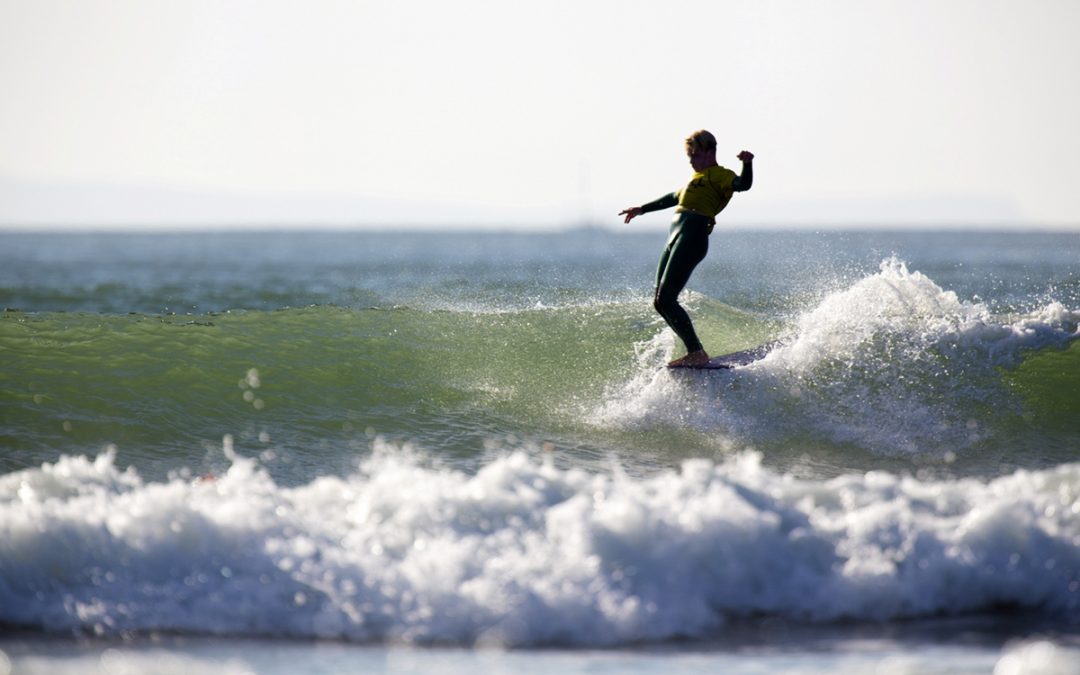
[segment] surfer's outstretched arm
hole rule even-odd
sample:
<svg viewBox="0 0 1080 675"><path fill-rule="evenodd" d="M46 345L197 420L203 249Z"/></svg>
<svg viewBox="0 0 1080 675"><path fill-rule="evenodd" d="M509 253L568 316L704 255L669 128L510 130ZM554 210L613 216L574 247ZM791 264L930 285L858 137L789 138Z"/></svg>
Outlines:
<svg viewBox="0 0 1080 675"><path fill-rule="evenodd" d="M624 223L629 223L633 218L643 214L672 207L678 204L678 192L672 192L644 205L632 207L623 210L619 215L626 215Z"/></svg>
<svg viewBox="0 0 1080 675"><path fill-rule="evenodd" d="M745 150L739 153L738 157L742 162L743 166L741 174L735 178L732 184L733 191L738 192L748 191L751 187L753 182L753 167L752 162L754 155L750 152Z"/></svg>

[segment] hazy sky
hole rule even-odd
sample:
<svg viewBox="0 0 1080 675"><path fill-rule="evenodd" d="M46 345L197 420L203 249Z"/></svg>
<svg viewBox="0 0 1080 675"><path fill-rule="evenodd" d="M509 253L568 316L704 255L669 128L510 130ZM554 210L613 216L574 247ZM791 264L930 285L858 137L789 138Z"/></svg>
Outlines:
<svg viewBox="0 0 1080 675"><path fill-rule="evenodd" d="M734 167L738 150L757 154L754 190L737 198L721 218L731 225L1015 224L1077 229L1080 221L1080 5L1076 0L849 0L779 1L414 0L407 2L84 0L0 0L0 223L265 222L564 224L588 220L617 227L616 211L678 188L690 174L681 139L703 127L718 135L720 161Z"/></svg>

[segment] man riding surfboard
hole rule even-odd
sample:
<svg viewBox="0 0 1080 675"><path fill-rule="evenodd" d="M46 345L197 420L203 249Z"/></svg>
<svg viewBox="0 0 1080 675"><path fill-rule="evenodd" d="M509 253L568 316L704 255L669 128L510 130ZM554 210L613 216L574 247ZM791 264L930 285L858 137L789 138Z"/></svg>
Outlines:
<svg viewBox="0 0 1080 675"><path fill-rule="evenodd" d="M641 206L629 207L620 212L627 224L638 215L677 206L666 247L661 256L657 270L654 301L654 308L685 344L687 355L668 363L669 367L702 366L710 359L697 336L689 316L677 300L695 268L707 256L708 239L715 223L715 216L726 207L734 193L749 190L753 183L752 153L744 150L737 155L742 164L742 172L738 175L716 163L716 139L709 131L701 130L690 135L685 142L685 148L695 173L685 187Z"/></svg>

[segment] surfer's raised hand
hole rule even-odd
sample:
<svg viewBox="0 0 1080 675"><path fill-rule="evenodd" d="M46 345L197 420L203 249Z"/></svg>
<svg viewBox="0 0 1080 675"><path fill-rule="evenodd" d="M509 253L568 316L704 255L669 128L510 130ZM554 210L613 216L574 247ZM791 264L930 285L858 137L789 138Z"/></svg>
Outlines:
<svg viewBox="0 0 1080 675"><path fill-rule="evenodd" d="M635 217L643 213L642 207L629 207L618 214L621 215L625 215L624 223L628 223Z"/></svg>
<svg viewBox="0 0 1080 675"><path fill-rule="evenodd" d="M739 153L737 157L740 161L747 162L754 160L754 155L749 151L744 150Z"/></svg>

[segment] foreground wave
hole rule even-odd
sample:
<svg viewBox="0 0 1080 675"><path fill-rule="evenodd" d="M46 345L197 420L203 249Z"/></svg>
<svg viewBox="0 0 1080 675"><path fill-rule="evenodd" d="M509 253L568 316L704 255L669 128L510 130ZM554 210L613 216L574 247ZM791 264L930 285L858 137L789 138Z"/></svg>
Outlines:
<svg viewBox="0 0 1080 675"><path fill-rule="evenodd" d="M807 621L889 620L1018 609L1076 624L1080 615L1080 463L1039 471L1023 470L991 480L921 480L878 471L819 481L802 480L762 467L758 454L744 453L718 464L698 459L646 479L560 468L523 450L495 459L473 475L435 464L412 451L380 446L354 473L290 488L278 486L255 460L239 457L226 446L232 465L218 478L173 477L163 482L146 482L131 468L120 472L110 451L93 459L74 457L0 477L0 621L46 629L111 635L142 631L341 638L354 641L529 645L606 645L719 635L732 617L775 616Z"/></svg>

